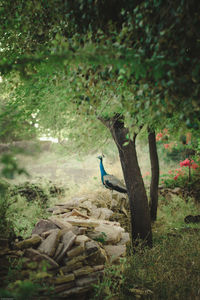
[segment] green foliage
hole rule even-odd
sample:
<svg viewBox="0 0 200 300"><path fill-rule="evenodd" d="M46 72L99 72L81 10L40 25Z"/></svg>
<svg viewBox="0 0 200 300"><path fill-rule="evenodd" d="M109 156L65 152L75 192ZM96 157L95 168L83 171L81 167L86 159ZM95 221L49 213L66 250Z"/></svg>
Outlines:
<svg viewBox="0 0 200 300"><path fill-rule="evenodd" d="M38 296L38 290L40 289L40 285L32 282L28 280L20 281L20 280L16 282L16 285L14 291L10 290L1 289L0 291L0 295L2 298L6 298L20 300L30 300L34 297Z"/></svg>
<svg viewBox="0 0 200 300"><path fill-rule="evenodd" d="M0 158L0 164L2 167L1 172L1 176L8 179L13 179L17 173L17 175L19 175L24 174L28 176L29 175L24 168L20 168L18 165L16 160L14 156L10 154L5 153L7 154L2 154Z"/></svg>
<svg viewBox="0 0 200 300"><path fill-rule="evenodd" d="M121 263L120 266L114 265L108 265L105 269L105 273L102 281L92 287L94 287L94 292L92 298L92 300L97 300L106 299L104 300L112 299L112 297L116 296L119 294L120 288L124 280L124 276L123 274L124 268L126 264L126 259L121 259Z"/></svg>
<svg viewBox="0 0 200 300"><path fill-rule="evenodd" d="M0 228L1 234L6 236L13 232L13 226L12 221L9 221L8 217L9 199L8 189L8 185L5 181L1 180L0 185Z"/></svg>
<svg viewBox="0 0 200 300"><path fill-rule="evenodd" d="M93 239L95 240L102 243L103 244L106 242L107 236L105 232L101 232L101 235L100 233L99 237Z"/></svg>
<svg viewBox="0 0 200 300"><path fill-rule="evenodd" d="M7 218L12 220L13 226L16 234L25 237L29 237L31 234L33 228L37 222L39 218L46 218L50 215L45 211L50 204L52 197L56 197L64 194L64 190L54 185L49 183L43 184L37 183L39 184L32 184L27 182L24 184L19 185L13 186L15 185L9 187L9 194L8 192L9 200L9 207L7 207Z"/></svg>
<svg viewBox="0 0 200 300"><path fill-rule="evenodd" d="M66 118L61 112L61 106L63 112L67 111L91 115L91 110L108 118L119 112L124 116L126 125L130 128L146 123L156 126L176 114L179 120L191 128L197 129L199 125L199 107L198 103L199 89L199 42L198 44L199 34L194 28L198 28L199 22L197 11L199 7L194 0L189 3L185 0L181 1L174 1L170 7L166 1L120 1L120 3L113 1L109 3L98 1L67 1L67 3L58 0L41 3L37 1L34 5L31 1L15 2L15 10L8 1L2 1L2 22L5 26L1 29L2 39L2 49L5 55L1 65L1 70L5 72L13 68L19 70L26 79L41 77L46 83L46 88L41 91L38 85L39 95L32 95L31 108L49 111L48 104L38 105L42 97L50 99L46 103L54 104L55 114L50 118L56 124L55 129L59 130ZM46 79L42 78L41 62L49 72ZM52 70L52 66L61 69L57 73ZM25 93L19 99L25 98L27 90L24 86ZM76 107L70 104L71 100L76 103ZM85 100L79 102L80 96ZM70 101L60 101L65 98ZM49 108L52 114L54 109ZM177 37L181 37L181 42ZM63 76L63 66L65 75Z"/></svg>

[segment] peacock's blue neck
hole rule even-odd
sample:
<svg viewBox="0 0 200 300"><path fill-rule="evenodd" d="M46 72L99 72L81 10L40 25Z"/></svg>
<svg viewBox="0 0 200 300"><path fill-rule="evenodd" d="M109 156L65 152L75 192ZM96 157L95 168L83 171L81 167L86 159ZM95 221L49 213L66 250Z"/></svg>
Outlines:
<svg viewBox="0 0 200 300"><path fill-rule="evenodd" d="M105 170L103 164L102 160L100 160L100 166L101 178L103 185L104 183L103 179L104 175L108 175Z"/></svg>

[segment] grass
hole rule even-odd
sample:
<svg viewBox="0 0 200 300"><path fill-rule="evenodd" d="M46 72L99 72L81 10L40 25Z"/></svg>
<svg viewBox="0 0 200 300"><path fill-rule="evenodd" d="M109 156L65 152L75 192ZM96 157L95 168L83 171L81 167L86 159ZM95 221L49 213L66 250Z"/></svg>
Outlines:
<svg viewBox="0 0 200 300"><path fill-rule="evenodd" d="M198 208L191 199L186 203L181 197L175 196L168 205L163 198L160 199L158 213L158 219L153 226L153 249L148 248L144 249L138 247L135 253L122 260L120 266L108 265L106 271L103 282L95 286L93 298L97 300L105 299L128 300L137 299L168 300L187 300L200 299L200 288L199 284L200 280L200 224L189 224L184 223L184 217L189 214L198 214Z"/></svg>

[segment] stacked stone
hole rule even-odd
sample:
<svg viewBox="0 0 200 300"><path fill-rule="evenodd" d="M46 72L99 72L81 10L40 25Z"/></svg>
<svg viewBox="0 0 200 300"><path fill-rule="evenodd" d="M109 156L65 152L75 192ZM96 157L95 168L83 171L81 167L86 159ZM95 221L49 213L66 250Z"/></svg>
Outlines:
<svg viewBox="0 0 200 300"><path fill-rule="evenodd" d="M23 255L26 259L23 271L26 275L27 269L30 265L37 270L41 269L41 262L46 262L48 272L40 272L41 279L54 286L53 292L60 297L70 297L76 295L83 295L92 289L92 285L102 278L105 263L110 262L118 262L119 258L125 255L126 249L126 242L129 241L129 234L125 232L118 222L113 222L103 219L96 219L88 215L90 210L81 211L80 207L75 208L69 203L52 209L53 215L47 220L39 220L35 227L30 238L15 244L18 250L23 250Z"/></svg>

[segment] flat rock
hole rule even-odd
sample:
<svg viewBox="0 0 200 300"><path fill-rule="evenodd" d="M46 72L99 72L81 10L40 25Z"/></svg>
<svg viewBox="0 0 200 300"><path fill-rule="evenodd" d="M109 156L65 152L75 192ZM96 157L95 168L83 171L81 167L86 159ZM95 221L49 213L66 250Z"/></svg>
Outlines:
<svg viewBox="0 0 200 300"><path fill-rule="evenodd" d="M70 223L65 220L61 219L57 217L52 216L48 218L50 219L49 220L55 224L55 225L61 229L67 229L71 230L72 226Z"/></svg>
<svg viewBox="0 0 200 300"><path fill-rule="evenodd" d="M94 272L104 270L105 266L103 265L97 265L93 267L93 270Z"/></svg>
<svg viewBox="0 0 200 300"><path fill-rule="evenodd" d="M69 210L66 208L61 207L53 210L53 215L56 215L65 213L69 213Z"/></svg>
<svg viewBox="0 0 200 300"><path fill-rule="evenodd" d="M98 219L109 220L112 215L113 215L113 211L107 208L95 208L97 209L92 209L91 216L94 218Z"/></svg>
<svg viewBox="0 0 200 300"><path fill-rule="evenodd" d="M122 232L122 236L121 240L116 244L118 245L126 245L130 240L130 236L128 232Z"/></svg>
<svg viewBox="0 0 200 300"><path fill-rule="evenodd" d="M79 255L84 252L85 248L84 244L81 244L77 246L72 248L70 251L67 251L67 257L72 258L78 255Z"/></svg>
<svg viewBox="0 0 200 300"><path fill-rule="evenodd" d="M42 239L38 234L33 234L31 238L21 241L15 244L18 249L22 249L31 248L37 246L41 243Z"/></svg>
<svg viewBox="0 0 200 300"><path fill-rule="evenodd" d="M43 260L47 261L47 262L49 265L49 269L56 268L60 267L59 266L55 261L48 256L44 254L42 254L37 250L30 248L25 250L25 257L27 257L31 259L33 261L41 262Z"/></svg>
<svg viewBox="0 0 200 300"><path fill-rule="evenodd" d="M66 221L75 226L88 227L93 227L93 228L99 225L98 221L94 219L85 219L78 217L80 218L73 216L75 217L71 216L67 218L66 217Z"/></svg>
<svg viewBox="0 0 200 300"><path fill-rule="evenodd" d="M71 281L74 281L75 279L75 275L72 273L68 274L62 276L59 276L55 278L54 278L52 283L57 284L55 285L60 284L67 283Z"/></svg>
<svg viewBox="0 0 200 300"><path fill-rule="evenodd" d="M45 239L56 229L51 229L51 230L43 232L42 234L41 232L41 237Z"/></svg>
<svg viewBox="0 0 200 300"><path fill-rule="evenodd" d="M64 291L67 291L72 288L75 287L76 283L75 285L75 281L70 281L72 282L63 283L65 284L60 284L54 287L53 294L57 295L58 294Z"/></svg>
<svg viewBox="0 0 200 300"><path fill-rule="evenodd" d="M92 266L104 264L108 262L108 258L106 252L103 248L99 248L98 250L90 254L86 257L85 256L85 261L88 265Z"/></svg>
<svg viewBox="0 0 200 300"><path fill-rule="evenodd" d="M63 298L68 299L72 299L77 300L81 298L79 297L80 298L75 298L73 297L77 295L77 297L87 292L93 288L90 286L86 286L88 287L75 287L63 292L64 293L60 293L59 296L61 296Z"/></svg>
<svg viewBox="0 0 200 300"><path fill-rule="evenodd" d="M91 240L91 241L86 242L85 246L86 254L89 255L92 253L97 252L95 251L99 250L100 246L95 241Z"/></svg>
<svg viewBox="0 0 200 300"><path fill-rule="evenodd" d="M55 261L60 254L64 247L64 244L63 243L59 243L54 255L54 256Z"/></svg>
<svg viewBox="0 0 200 300"><path fill-rule="evenodd" d="M76 245L85 244L88 240L89 242L89 238L85 235L78 235L76 238L75 243Z"/></svg>
<svg viewBox="0 0 200 300"><path fill-rule="evenodd" d="M104 273L101 271L93 273L91 275L80 278L76 280L76 285L79 287L90 286L94 283L99 281L98 280Z"/></svg>
<svg viewBox="0 0 200 300"><path fill-rule="evenodd" d="M88 235L91 239L94 239L98 241L98 240L102 242L102 238L103 240L103 242L107 244L114 244L118 243L121 239L122 238L122 234L124 231L124 229L122 227L118 226L113 226L109 224L102 224L98 226L97 226L93 232L89 232Z"/></svg>
<svg viewBox="0 0 200 300"><path fill-rule="evenodd" d="M46 220L42 219L38 221L35 226L32 232L32 234L36 234L40 235L44 232L48 231L52 229L56 229L58 228L54 223L49 220Z"/></svg>
<svg viewBox="0 0 200 300"><path fill-rule="evenodd" d="M76 278L86 275L88 275L90 273L94 272L93 268L89 266L85 266L83 267L73 271L73 275L74 274Z"/></svg>
<svg viewBox="0 0 200 300"><path fill-rule="evenodd" d="M104 247L110 261L111 262L116 262L120 257L124 257L126 254L126 246L124 245L108 245Z"/></svg>
<svg viewBox="0 0 200 300"><path fill-rule="evenodd" d="M69 201L65 203L60 203L56 205L58 206L62 206L62 208L71 208L69 209L73 208L71 209L78 207L82 202L87 200L87 197L83 196L84 197L75 197L73 198Z"/></svg>
<svg viewBox="0 0 200 300"><path fill-rule="evenodd" d="M80 262L82 263L85 259L86 258L85 255L80 255L76 257L71 258L73 259L65 258L64 257L63 261L67 267L71 267L70 268L77 263Z"/></svg>
<svg viewBox="0 0 200 300"><path fill-rule="evenodd" d="M60 268L59 270L62 275L62 273L65 274L71 272L77 269L79 269L83 267L83 263L79 261L78 262L74 262L74 264L69 265L68 263L67 265Z"/></svg>
<svg viewBox="0 0 200 300"><path fill-rule="evenodd" d="M103 225L117 226L121 228L122 232L123 230L120 226L120 223L118 222L113 222L105 220L99 220L92 218L86 220L82 218L73 216L69 216L71 217L66 217L65 220L71 224L76 226L85 227L94 228L98 226Z"/></svg>
<svg viewBox="0 0 200 300"><path fill-rule="evenodd" d="M85 234L87 230L87 228L85 227L78 227L78 235L85 235Z"/></svg>
<svg viewBox="0 0 200 300"><path fill-rule="evenodd" d="M73 245L76 238L76 235L71 231L66 232L63 236L62 235L61 241L64 245L64 246L61 252L56 259L57 262L60 262L63 258L66 252L70 250L72 246Z"/></svg>
<svg viewBox="0 0 200 300"><path fill-rule="evenodd" d="M59 232L60 234L60 229L56 229L43 241L42 242L38 248L38 250L47 255L51 257L53 257L58 246L60 237Z"/></svg>

